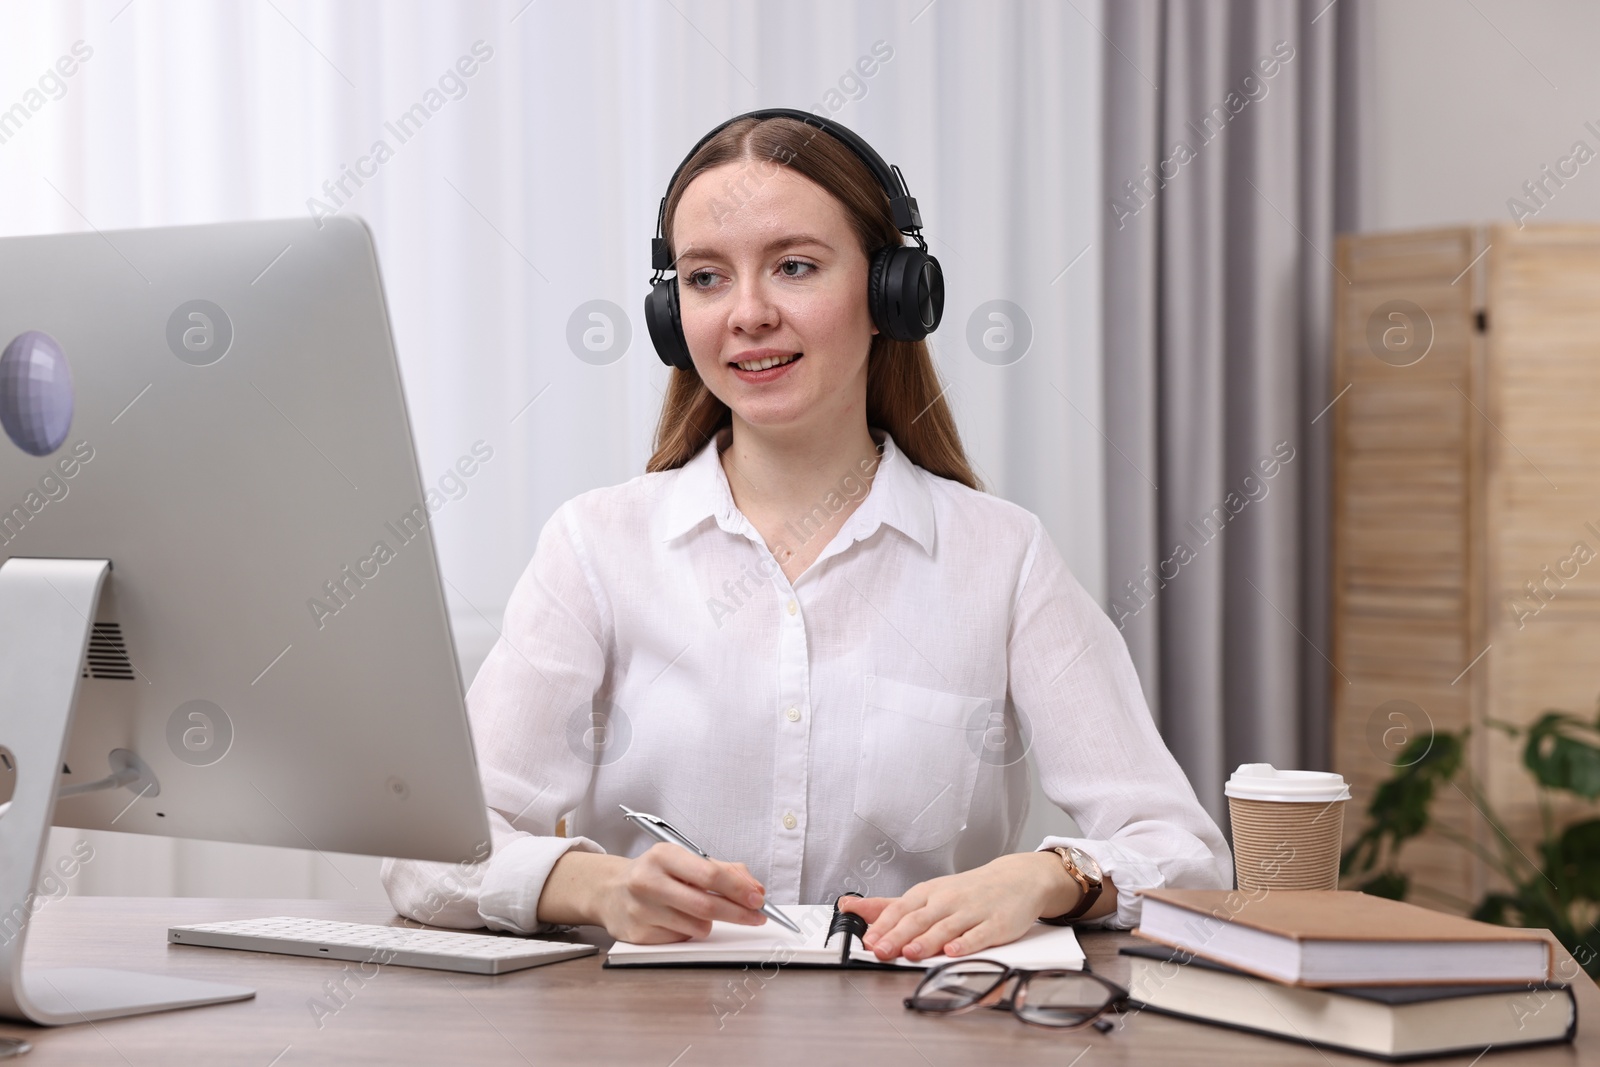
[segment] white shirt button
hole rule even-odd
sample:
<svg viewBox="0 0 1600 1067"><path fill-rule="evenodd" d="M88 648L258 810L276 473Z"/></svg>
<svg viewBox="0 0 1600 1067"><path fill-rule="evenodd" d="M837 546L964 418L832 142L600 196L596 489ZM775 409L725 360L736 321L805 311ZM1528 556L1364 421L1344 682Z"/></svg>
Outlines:
<svg viewBox="0 0 1600 1067"><path fill-rule="evenodd" d="M790 599L787 604L787 611L791 616L796 614L798 610L798 605L796 601L792 599Z"/></svg>
<svg viewBox="0 0 1600 1067"><path fill-rule="evenodd" d="M797 824L797 819L791 811L783 816L782 822L785 829L792 830L796 828Z"/></svg>
<svg viewBox="0 0 1600 1067"><path fill-rule="evenodd" d="M801 716L797 707L791 707L786 710L785 715L788 720L792 722L798 722Z"/></svg>

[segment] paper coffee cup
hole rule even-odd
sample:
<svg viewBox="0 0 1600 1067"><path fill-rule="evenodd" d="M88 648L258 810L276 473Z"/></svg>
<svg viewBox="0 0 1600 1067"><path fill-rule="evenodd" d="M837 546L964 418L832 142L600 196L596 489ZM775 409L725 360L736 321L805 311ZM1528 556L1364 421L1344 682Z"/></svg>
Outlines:
<svg viewBox="0 0 1600 1067"><path fill-rule="evenodd" d="M1351 795L1340 773L1277 769L1270 764L1241 764L1224 786L1230 809L1236 877L1239 890L1337 889L1342 838L1343 806Z"/></svg>

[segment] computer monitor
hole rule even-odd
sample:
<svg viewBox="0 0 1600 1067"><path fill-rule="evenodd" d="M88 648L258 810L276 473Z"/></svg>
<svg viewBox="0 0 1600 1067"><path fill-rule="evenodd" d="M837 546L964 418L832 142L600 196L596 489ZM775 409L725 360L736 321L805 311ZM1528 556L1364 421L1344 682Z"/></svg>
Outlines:
<svg viewBox="0 0 1600 1067"><path fill-rule="evenodd" d="M72 1022L250 996L248 989L99 970L25 971L21 954L49 824L455 862L483 859L489 833L429 519L433 507L418 470L372 237L360 220L334 217L0 239L0 678L0 890L0 1016L46 1023Z"/></svg>

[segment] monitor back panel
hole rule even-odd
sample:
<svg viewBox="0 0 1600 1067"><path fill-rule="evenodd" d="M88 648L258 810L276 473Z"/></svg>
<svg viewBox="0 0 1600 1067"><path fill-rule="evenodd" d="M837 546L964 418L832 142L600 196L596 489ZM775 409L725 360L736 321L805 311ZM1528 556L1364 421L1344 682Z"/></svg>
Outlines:
<svg viewBox="0 0 1600 1067"><path fill-rule="evenodd" d="M370 232L358 219L245 223L0 239L0 347L27 330L52 337L71 368L73 415L68 436L52 454L35 457L0 435L0 556L105 557L113 562L81 680L64 784L104 777L112 748L131 748L155 770L161 792L135 800L125 789L62 799L57 824L453 861L481 855L486 823L442 589Z"/></svg>

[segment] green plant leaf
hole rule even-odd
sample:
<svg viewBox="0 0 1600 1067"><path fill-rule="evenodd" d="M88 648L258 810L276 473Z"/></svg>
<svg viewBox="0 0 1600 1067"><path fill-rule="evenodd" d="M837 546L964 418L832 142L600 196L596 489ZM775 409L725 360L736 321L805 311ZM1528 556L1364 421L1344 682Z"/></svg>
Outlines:
<svg viewBox="0 0 1600 1067"><path fill-rule="evenodd" d="M1375 793L1373 807L1380 830L1390 836L1394 846L1425 831L1428 821L1428 807L1434 794L1434 784L1430 777L1409 774L1393 778L1381 784Z"/></svg>
<svg viewBox="0 0 1600 1067"><path fill-rule="evenodd" d="M1574 927L1566 908L1557 906L1543 890L1545 884L1537 878L1518 887L1515 906L1518 912L1515 922L1506 925L1550 929L1563 944L1575 943Z"/></svg>
<svg viewBox="0 0 1600 1067"><path fill-rule="evenodd" d="M1386 859L1391 869L1397 853L1405 841L1423 832L1429 824L1428 810L1438 783L1449 780L1461 768L1464 732L1457 734L1442 732L1415 736L1399 754L1396 768L1390 778L1379 785L1368 805L1366 825L1341 856L1340 875L1363 874L1373 870Z"/></svg>
<svg viewBox="0 0 1600 1067"><path fill-rule="evenodd" d="M1578 920L1574 912L1600 902L1600 817L1552 828L1535 848L1542 865L1530 874L1507 870L1500 872L1513 879L1513 891L1487 893L1471 916L1478 920L1498 924L1549 929L1592 976L1600 976L1600 926ZM1396 864L1403 843L1429 829L1431 805L1439 786L1454 779L1463 766L1467 730L1415 737L1399 756L1394 772L1374 792L1364 825L1341 858L1341 873L1369 876L1360 889L1372 895L1403 899L1410 889L1409 879ZM1541 789L1564 791L1592 801L1600 798L1600 715L1592 723L1560 710L1549 710L1530 726L1520 727L1494 719L1485 724L1513 738L1526 734L1522 761ZM1450 836L1494 866L1459 833ZM1491 811L1485 813L1491 826L1504 833ZM1469 775L1467 788L1477 792Z"/></svg>
<svg viewBox="0 0 1600 1067"><path fill-rule="evenodd" d="M1364 873L1376 866L1381 840L1379 832L1376 828L1370 827L1363 831L1343 854L1340 863L1340 876L1355 873Z"/></svg>
<svg viewBox="0 0 1600 1067"><path fill-rule="evenodd" d="M1561 873L1566 866L1561 837L1542 839L1537 848L1541 861L1539 869L1548 881L1544 884L1554 889L1559 907L1565 909L1574 898L1571 880L1563 877Z"/></svg>
<svg viewBox="0 0 1600 1067"><path fill-rule="evenodd" d="M1468 731L1464 730L1459 734L1443 731L1415 737L1399 755L1397 776L1409 774L1441 781L1452 778L1460 766L1464 750L1464 739Z"/></svg>
<svg viewBox="0 0 1600 1067"><path fill-rule="evenodd" d="M1374 896L1397 900L1404 900L1409 889L1409 875L1393 869L1384 871L1357 888L1361 892Z"/></svg>
<svg viewBox="0 0 1600 1067"><path fill-rule="evenodd" d="M1548 788L1571 792L1587 799L1600 798L1600 734L1594 725L1562 711L1548 711L1528 729L1528 739L1524 749L1523 762L1539 783Z"/></svg>
<svg viewBox="0 0 1600 1067"><path fill-rule="evenodd" d="M1595 946L1600 943L1600 927L1592 925L1580 935L1575 932L1572 943L1563 942L1564 945L1591 978L1600 977L1600 955Z"/></svg>
<svg viewBox="0 0 1600 1067"><path fill-rule="evenodd" d="M1560 887L1563 899L1581 898L1592 901L1600 901L1600 818L1568 825L1553 849L1555 861L1548 872Z"/></svg>
<svg viewBox="0 0 1600 1067"><path fill-rule="evenodd" d="M1496 925L1521 925L1507 920L1520 912L1520 901L1516 897L1501 893L1488 893L1470 917L1475 920Z"/></svg>

